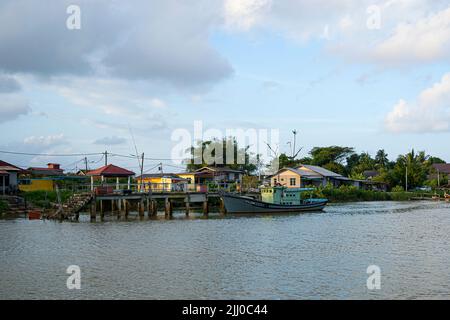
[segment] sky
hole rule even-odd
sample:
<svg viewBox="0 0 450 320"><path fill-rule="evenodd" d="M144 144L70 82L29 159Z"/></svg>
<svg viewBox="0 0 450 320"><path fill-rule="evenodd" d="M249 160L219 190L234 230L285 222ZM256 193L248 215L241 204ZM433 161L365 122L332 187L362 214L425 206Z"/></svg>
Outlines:
<svg viewBox="0 0 450 320"><path fill-rule="evenodd" d="M279 129L278 152L289 152L293 129L298 130L297 146L303 147L298 157L305 157L312 147L337 145L354 147L356 152L368 152L374 156L378 149L385 149L391 160L413 148L450 161L450 149L446 144L450 137L450 1L388 0L355 1L351 0L200 0L130 1L98 0L62 1L1 0L0 8L0 150L34 154L24 155L0 153L1 159L23 167L44 166L49 162L61 163L65 170L84 168L82 153L95 153L88 156L89 168L97 168L104 162L101 152L129 155L144 152L147 159L144 168L150 170L161 161L168 171L179 172L183 168L173 157L175 142L172 136L177 128L193 132L194 121L201 121L204 129L215 129L225 133L227 129ZM137 170L139 162L132 158L109 156L109 163ZM78 154L63 157L57 154Z"/></svg>

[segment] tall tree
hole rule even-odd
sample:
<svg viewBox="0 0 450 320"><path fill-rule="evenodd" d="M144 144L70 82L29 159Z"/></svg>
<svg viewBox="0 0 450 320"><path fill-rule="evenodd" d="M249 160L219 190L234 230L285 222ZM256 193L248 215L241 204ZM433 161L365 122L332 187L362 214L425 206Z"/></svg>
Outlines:
<svg viewBox="0 0 450 320"><path fill-rule="evenodd" d="M388 155L385 151L384 149L379 149L381 150L378 150L376 155L375 158L375 164L376 164L378 168L384 168L388 166L389 162Z"/></svg>

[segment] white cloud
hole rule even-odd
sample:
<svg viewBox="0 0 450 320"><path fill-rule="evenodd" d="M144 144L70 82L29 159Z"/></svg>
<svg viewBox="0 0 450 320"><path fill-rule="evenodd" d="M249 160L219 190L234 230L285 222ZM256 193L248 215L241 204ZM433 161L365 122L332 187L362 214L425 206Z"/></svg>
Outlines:
<svg viewBox="0 0 450 320"><path fill-rule="evenodd" d="M106 137L99 139L98 138L95 142L94 140L94 144L105 145L109 146L111 145L115 145L124 144L127 140L124 138L119 137L115 136L110 136L112 137Z"/></svg>
<svg viewBox="0 0 450 320"><path fill-rule="evenodd" d="M63 133L60 134L44 136L32 136L26 137L23 141L25 145L29 145L43 147L52 147L58 145L60 145L66 143L66 140Z"/></svg>
<svg viewBox="0 0 450 320"><path fill-rule="evenodd" d="M271 0L226 0L224 4L225 23L229 27L238 29L243 30L247 30L259 23L263 16L270 8L271 4Z"/></svg>
<svg viewBox="0 0 450 320"><path fill-rule="evenodd" d="M450 8L436 13L412 23L401 23L395 29L393 35L376 46L374 53L374 58L379 61L383 62L401 64L412 62L430 62L442 59L449 60L450 54Z"/></svg>
<svg viewBox="0 0 450 320"><path fill-rule="evenodd" d="M31 110L28 103L27 99L16 94L0 94L0 123L2 123L13 120L17 119L19 116L28 114Z"/></svg>
<svg viewBox="0 0 450 320"><path fill-rule="evenodd" d="M442 77L441 81L435 84L431 87L422 91L418 97L417 101L409 103L402 99L395 105L390 113L386 116L385 123L386 128L392 132L437 132L450 131L450 72Z"/></svg>

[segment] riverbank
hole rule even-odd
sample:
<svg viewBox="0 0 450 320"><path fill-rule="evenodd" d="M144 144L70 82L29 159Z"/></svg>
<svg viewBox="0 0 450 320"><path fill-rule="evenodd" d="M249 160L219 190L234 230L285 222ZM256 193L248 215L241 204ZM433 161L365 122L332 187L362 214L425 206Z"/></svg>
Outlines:
<svg viewBox="0 0 450 320"><path fill-rule="evenodd" d="M337 203L346 202L373 201L408 201L420 198L428 198L431 200L435 192L410 192L402 191L390 192L366 190L361 189L351 186L342 186L338 188L320 188L310 193L306 194L306 196L310 196L318 198L327 198L331 202L339 202ZM439 195L443 198L443 193Z"/></svg>

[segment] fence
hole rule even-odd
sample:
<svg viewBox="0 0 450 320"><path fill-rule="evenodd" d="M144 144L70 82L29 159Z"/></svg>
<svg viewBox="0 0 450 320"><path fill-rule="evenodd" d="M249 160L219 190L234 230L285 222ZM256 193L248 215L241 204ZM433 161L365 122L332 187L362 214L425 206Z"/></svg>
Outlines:
<svg viewBox="0 0 450 320"><path fill-rule="evenodd" d="M241 192L241 185L234 183L210 183L206 184L168 183L144 183L143 185L135 183L127 184L129 183L94 183L94 189L101 187L110 190L114 193L121 193L126 191L124 190L129 190L134 193L144 192L147 193L165 193L169 192L178 193L189 193L193 192L210 193L214 193L219 191L234 192ZM60 186L58 189L77 193L86 192L91 192L91 183L86 184L73 184L69 186Z"/></svg>

